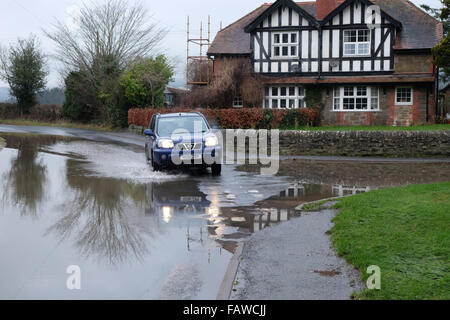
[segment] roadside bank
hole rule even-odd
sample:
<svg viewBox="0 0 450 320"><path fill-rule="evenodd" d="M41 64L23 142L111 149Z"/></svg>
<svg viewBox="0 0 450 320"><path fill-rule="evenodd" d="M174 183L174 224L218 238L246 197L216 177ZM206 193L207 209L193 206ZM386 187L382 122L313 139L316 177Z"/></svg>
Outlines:
<svg viewBox="0 0 450 320"><path fill-rule="evenodd" d="M275 227L265 229L254 235L246 242L231 295L231 300L267 300L271 299L280 300L346 300L351 299L354 292L359 291L362 286L358 271L351 266L342 258L335 255L329 237L326 233L333 225L331 221L338 211L330 208L335 202L331 202L324 211L316 212L302 212L300 217Z"/></svg>
<svg viewBox="0 0 450 320"><path fill-rule="evenodd" d="M365 282L370 276L365 270L372 265L380 266L381 271L381 290L364 290L356 295L360 299L393 299L397 300L450 299L450 279L449 275L450 265L450 182L383 189L340 200L336 207L340 212L333 221L335 225L331 231L331 238L337 253L360 270Z"/></svg>
<svg viewBox="0 0 450 320"><path fill-rule="evenodd" d="M396 300L423 299L449 299L448 289L450 282L448 275L450 250L450 215L448 211L450 204L450 182L383 189L344 198L318 201L300 206L301 216L286 223L262 231L252 236L245 244L230 299L351 299L392 299ZM381 271L381 290L368 290L365 284L371 274L366 272L369 266L378 266Z"/></svg>

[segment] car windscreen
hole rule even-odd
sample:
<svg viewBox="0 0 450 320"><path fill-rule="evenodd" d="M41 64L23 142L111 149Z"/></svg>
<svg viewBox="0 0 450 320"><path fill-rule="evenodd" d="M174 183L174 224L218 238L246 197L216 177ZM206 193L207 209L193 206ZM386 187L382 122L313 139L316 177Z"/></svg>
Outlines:
<svg viewBox="0 0 450 320"><path fill-rule="evenodd" d="M187 117L174 117L160 118L158 121L157 132L158 136L171 137L173 133L187 132L192 134L195 133L207 132L209 129L205 121L202 117L192 116Z"/></svg>

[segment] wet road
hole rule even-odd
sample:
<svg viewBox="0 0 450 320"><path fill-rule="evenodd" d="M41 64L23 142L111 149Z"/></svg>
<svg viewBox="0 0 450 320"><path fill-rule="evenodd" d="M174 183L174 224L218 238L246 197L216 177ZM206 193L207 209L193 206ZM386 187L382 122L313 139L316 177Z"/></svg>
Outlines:
<svg viewBox="0 0 450 320"><path fill-rule="evenodd" d="M282 161L280 176L261 177L254 166L225 166L221 177L213 177L207 173L197 172L153 173L145 163L141 137L125 133L105 133L73 129L0 126L0 134L6 141L6 147L0 153L0 299L214 299L236 244L258 230L290 220L299 214L293 209L300 203L339 195L357 193L386 186L425 182L446 181L450 180L450 161L382 163L374 161L327 161L323 159ZM81 269L82 290L68 290L66 268L71 265L78 265Z"/></svg>

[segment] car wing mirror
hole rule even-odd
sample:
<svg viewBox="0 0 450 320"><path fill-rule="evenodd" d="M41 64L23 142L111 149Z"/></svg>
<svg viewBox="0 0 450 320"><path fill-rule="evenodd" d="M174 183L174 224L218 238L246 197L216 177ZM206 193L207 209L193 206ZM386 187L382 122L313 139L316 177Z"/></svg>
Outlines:
<svg viewBox="0 0 450 320"><path fill-rule="evenodd" d="M145 135L148 136L154 136L154 134L152 130L150 129L146 129L144 132Z"/></svg>

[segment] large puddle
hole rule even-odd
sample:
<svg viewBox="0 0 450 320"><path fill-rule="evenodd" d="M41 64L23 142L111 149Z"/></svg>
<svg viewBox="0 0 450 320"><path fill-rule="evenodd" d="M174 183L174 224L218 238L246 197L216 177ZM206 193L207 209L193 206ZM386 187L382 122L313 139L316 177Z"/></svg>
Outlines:
<svg viewBox="0 0 450 320"><path fill-rule="evenodd" d="M222 177L216 177L200 172L153 173L146 164L141 148L112 143L98 143L79 139L48 136L2 134L8 144L0 153L0 299L214 299L237 242L242 241L252 233L288 220L299 214L294 210L300 203L336 196L363 192L392 185L440 181L448 181L450 177L450 163L377 163L302 161L283 160L280 177L259 177L254 167L225 166ZM81 272L81 290L67 290L68 266L79 265Z"/></svg>

